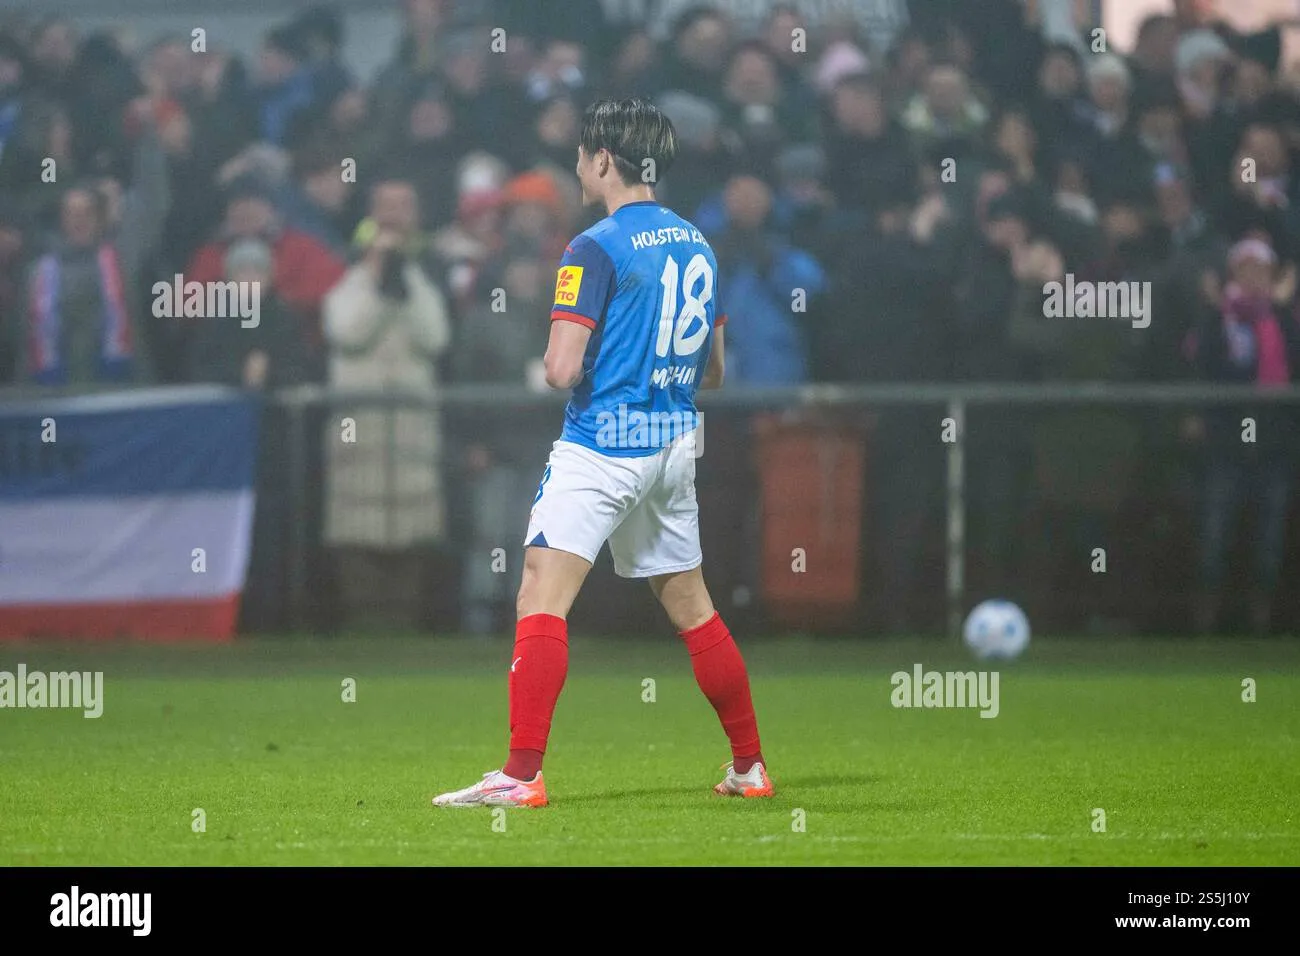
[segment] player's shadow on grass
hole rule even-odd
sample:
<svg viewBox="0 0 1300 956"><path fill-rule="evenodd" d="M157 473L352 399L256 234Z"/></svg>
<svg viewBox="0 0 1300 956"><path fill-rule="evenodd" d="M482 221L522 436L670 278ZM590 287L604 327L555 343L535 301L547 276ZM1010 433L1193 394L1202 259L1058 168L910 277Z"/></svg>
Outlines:
<svg viewBox="0 0 1300 956"><path fill-rule="evenodd" d="M675 787L655 787L631 788L565 796L551 801L557 805L561 804L575 806L587 804L596 804L606 801L648 796L687 796L700 793L700 786L677 786Z"/></svg>
<svg viewBox="0 0 1300 956"><path fill-rule="evenodd" d="M883 782L884 776L861 773L839 773L835 774L817 774L805 776L781 777L776 778L777 792L780 793L782 788L796 788L800 790L840 788L849 787L863 787Z"/></svg>
<svg viewBox="0 0 1300 956"><path fill-rule="evenodd" d="M865 788L881 782L884 778L878 775L854 773L847 774L826 774L776 779L776 799L793 793L819 789L851 790L855 788ZM568 796L553 802L576 806L587 804L597 804L605 801L650 796L689 796L708 792L709 786L685 786L628 788Z"/></svg>

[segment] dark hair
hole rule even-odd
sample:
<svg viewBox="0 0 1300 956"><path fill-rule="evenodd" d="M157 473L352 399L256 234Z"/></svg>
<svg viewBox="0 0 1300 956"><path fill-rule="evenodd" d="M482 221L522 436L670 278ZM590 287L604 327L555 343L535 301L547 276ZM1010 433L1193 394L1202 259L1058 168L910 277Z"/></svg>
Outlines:
<svg viewBox="0 0 1300 956"><path fill-rule="evenodd" d="M1029 200L1022 190L1016 187L1012 188L990 200L985 211L985 221L989 223L1007 219L1019 219L1032 230L1032 219Z"/></svg>
<svg viewBox="0 0 1300 956"><path fill-rule="evenodd" d="M1042 50L1035 71L1050 57L1060 55L1065 57L1071 61L1077 70L1082 74L1084 66L1083 60L1078 50L1070 44L1063 41L1055 41L1046 45Z"/></svg>
<svg viewBox="0 0 1300 956"><path fill-rule="evenodd" d="M1152 31L1160 27L1168 25L1177 26L1177 20L1171 14L1157 13L1145 17L1141 22L1138 29L1136 39L1138 43L1149 37Z"/></svg>
<svg viewBox="0 0 1300 956"><path fill-rule="evenodd" d="M292 21L291 26L305 35L305 39L318 38L332 48L337 49L342 45L344 38L344 25L338 9L331 4L318 4L303 11Z"/></svg>
<svg viewBox="0 0 1300 956"><path fill-rule="evenodd" d="M635 97L621 100L602 100L592 103L584 113L580 143L586 154L591 157L603 148L611 154L624 184L632 185L641 180L642 165L647 158L653 161L656 179L662 178L674 161L678 152L677 136L670 120L660 109L646 99Z"/></svg>
<svg viewBox="0 0 1300 956"><path fill-rule="evenodd" d="M271 30L265 37L264 43L266 47L282 53L299 62L307 61L309 54L305 40L293 24L286 24Z"/></svg>
<svg viewBox="0 0 1300 956"><path fill-rule="evenodd" d="M253 173L246 173L239 176L228 184L224 191L223 199L227 208L240 201L259 201L275 207L275 202L272 188L258 176Z"/></svg>

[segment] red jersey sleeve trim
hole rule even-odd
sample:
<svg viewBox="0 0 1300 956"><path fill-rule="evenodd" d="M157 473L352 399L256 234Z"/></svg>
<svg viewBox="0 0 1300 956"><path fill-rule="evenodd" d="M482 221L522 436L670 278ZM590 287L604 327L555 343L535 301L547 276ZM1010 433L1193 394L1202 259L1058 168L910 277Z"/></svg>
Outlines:
<svg viewBox="0 0 1300 956"><path fill-rule="evenodd" d="M551 314L551 321L561 320L574 322L594 330L597 323L592 319L584 315L559 309L554 309Z"/></svg>

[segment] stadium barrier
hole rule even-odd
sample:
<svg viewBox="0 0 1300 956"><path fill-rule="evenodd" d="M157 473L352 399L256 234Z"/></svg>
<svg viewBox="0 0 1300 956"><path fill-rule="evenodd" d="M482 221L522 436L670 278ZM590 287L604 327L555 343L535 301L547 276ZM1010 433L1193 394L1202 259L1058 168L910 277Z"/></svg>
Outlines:
<svg viewBox="0 0 1300 956"><path fill-rule="evenodd" d="M993 384L822 385L775 389L730 388L700 396L706 427L698 478L703 540L711 587L723 611L757 629L955 634L973 601L996 595L1020 601L1040 628L1185 633L1191 603L1198 592L1202 477L1214 458L1237 453L1197 438L1206 416L1241 425L1240 455L1244 462L1279 436L1253 433L1256 427L1293 432L1300 390L1193 384ZM467 447L496 440L516 474L535 484L559 425L564 396L496 386L454 386L427 396L301 386L273 397L286 416L293 535L288 590L292 623L336 620L337 610L312 609L313 597L336 589L311 582L322 499L330 494L315 436L342 433L343 420L364 409L384 413L384 485L368 492L399 511L413 503L394 478L412 449L402 447L398 414L414 410L438 418L443 432L433 465L446 477L441 489L449 518L440 550L451 558L430 581L433 605L421 620L438 631L454 631L465 562L498 563L503 580L510 580L531 496L497 497L489 507L516 508L494 540L478 540L466 524L479 480L462 468ZM638 632L663 628L652 602L629 602L622 588L589 587L575 613L589 614L593 630ZM1232 593L1248 592L1253 535L1230 548ZM1282 581L1295 579L1300 540L1291 521ZM1276 617L1296 622L1295 589L1282 587ZM603 557L592 576L613 579Z"/></svg>
<svg viewBox="0 0 1300 956"><path fill-rule="evenodd" d="M1300 390L1175 384L938 385L916 384L721 390L700 396L705 427L698 478L702 537L710 586L720 607L737 625L759 631L955 633L967 607L986 596L1021 602L1039 630L1184 633L1201 583L1204 478L1216 464L1253 461L1261 448L1300 441ZM259 446L254 545L242 602L254 629L332 631L357 626L357 592L373 591L368 609L385 628L399 609L399 626L448 633L463 629L467 601L486 588L502 615L510 615L526 512L559 424L564 395L468 384L419 395L299 386L267 396ZM185 494L217 479L247 455L237 428L214 429L195 408L173 414L179 432L154 419L182 394L215 401L216 391L198 387L122 391L5 389L0 401L0 581L58 589L65 607L50 621L79 620L94 602L218 601L222 622L193 631L222 636L236 582L224 564L211 594L152 571L132 585L121 573L159 559L152 545L135 558L67 564L68 580L42 572L40 540L81 526L56 510L82 494L113 513L112 496L136 508L145 484L188 515ZM658 633L664 626L652 601L630 601L603 556L574 612L591 631ZM1274 621L1294 630L1300 610L1300 522L1288 524ZM1259 529L1224 543L1229 603L1250 593ZM357 545L368 561L339 568L336 561L353 515L367 515ZM82 549L89 556L131 539L102 531ZM43 443L44 420L53 417L72 442ZM136 534L181 526L165 516L132 526ZM340 481L340 447L355 443L350 477ZM1228 442L1196 440L1208 419ZM30 610L29 594L16 592L0 602ZM94 422L131 426L114 439ZM167 462L152 478L135 463ZM127 403L139 420L114 418ZM1293 456L1283 464L1294 492ZM1249 487L1232 504L1259 498ZM101 607L88 620L113 620ZM112 462L108 479L95 462ZM223 531L239 541L237 522Z"/></svg>

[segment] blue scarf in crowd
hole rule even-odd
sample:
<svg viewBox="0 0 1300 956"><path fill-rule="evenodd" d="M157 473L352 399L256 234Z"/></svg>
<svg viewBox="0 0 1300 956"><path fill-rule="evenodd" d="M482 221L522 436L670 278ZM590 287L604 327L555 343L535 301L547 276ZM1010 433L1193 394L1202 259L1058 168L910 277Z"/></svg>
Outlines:
<svg viewBox="0 0 1300 956"><path fill-rule="evenodd" d="M67 373L62 354L64 341L61 290L63 265L55 254L48 254L38 262L32 292L29 322L30 370L36 383L51 385L67 384ZM117 381L130 378L133 368L134 348L121 270L117 253L111 243L100 245L96 256L100 279L101 305L99 380Z"/></svg>

